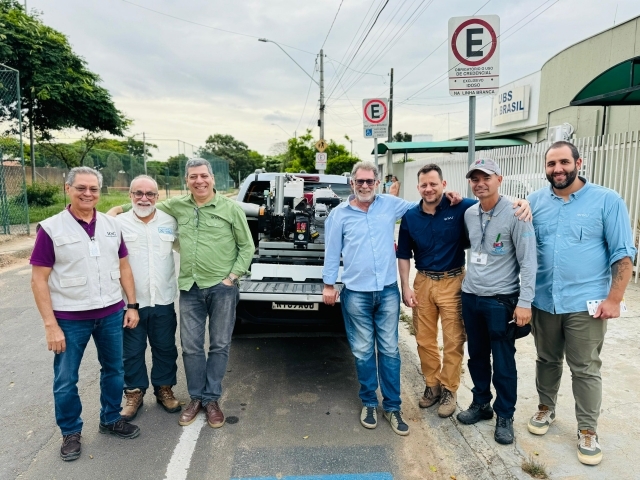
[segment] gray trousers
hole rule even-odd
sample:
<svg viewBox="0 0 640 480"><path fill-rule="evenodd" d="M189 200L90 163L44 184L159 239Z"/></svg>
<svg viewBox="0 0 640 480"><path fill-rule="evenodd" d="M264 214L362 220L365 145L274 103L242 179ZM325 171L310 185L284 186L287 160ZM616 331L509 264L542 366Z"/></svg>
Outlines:
<svg viewBox="0 0 640 480"><path fill-rule="evenodd" d="M533 335L537 351L536 370L536 384L540 404L547 406L551 409L555 409L563 368L563 359L565 355L572 374L572 387L575 403L575 411L579 429L596 430L602 399L602 381L600 372L601 362L600 355L607 327L607 320L595 319L587 312L580 312L561 314L552 314L532 307L533 316L531 323Z"/></svg>

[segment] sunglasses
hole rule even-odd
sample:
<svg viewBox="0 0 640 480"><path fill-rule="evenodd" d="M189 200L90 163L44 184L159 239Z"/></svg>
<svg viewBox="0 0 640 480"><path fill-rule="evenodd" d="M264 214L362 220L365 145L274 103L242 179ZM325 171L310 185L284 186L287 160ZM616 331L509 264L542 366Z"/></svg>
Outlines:
<svg viewBox="0 0 640 480"><path fill-rule="evenodd" d="M375 182L375 179L356 179L354 180L353 180L355 184L359 186L363 186L366 182L367 186L373 186Z"/></svg>

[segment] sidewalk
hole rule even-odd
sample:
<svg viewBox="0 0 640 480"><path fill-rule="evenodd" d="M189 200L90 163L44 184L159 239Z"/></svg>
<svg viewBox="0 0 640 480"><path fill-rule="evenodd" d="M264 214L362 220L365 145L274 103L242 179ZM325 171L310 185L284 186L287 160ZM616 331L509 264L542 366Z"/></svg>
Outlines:
<svg viewBox="0 0 640 480"><path fill-rule="evenodd" d="M602 353L603 402L598 429L599 440L603 451L603 460L600 465L592 467L581 464L576 456L577 430L571 386L571 374L565 362L558 402L556 420L545 436L531 435L527 429L528 418L537 410L538 400L535 384L535 346L531 335L517 341L518 399L514 421L516 441L512 446L498 445L493 438L495 419L470 426L459 424L454 416L471 403L473 383L467 370L468 355L465 354L461 386L458 392L458 410L450 419L439 419L435 407L420 411L423 421L433 427L443 430L455 428L472 448L476 455L497 478L531 479L521 468L522 462L530 457L544 465L549 478L567 480L640 479L635 463L640 457L640 413L638 395L640 391L640 284L635 284L632 279L625 296L628 311L620 318L608 321L608 328ZM414 398L403 398L404 402L416 403L424 388L415 339L410 333L405 323L401 322L400 337L404 352L403 362L412 362L410 379L402 379L416 389ZM403 312L411 318L411 310L402 305ZM416 273L412 265L411 284ZM440 331L439 345L443 345Z"/></svg>
<svg viewBox="0 0 640 480"><path fill-rule="evenodd" d="M35 241L35 234L36 224L30 224L30 235L23 234L17 235L0 235L0 268L4 267L16 262L17 260L27 258L31 255Z"/></svg>

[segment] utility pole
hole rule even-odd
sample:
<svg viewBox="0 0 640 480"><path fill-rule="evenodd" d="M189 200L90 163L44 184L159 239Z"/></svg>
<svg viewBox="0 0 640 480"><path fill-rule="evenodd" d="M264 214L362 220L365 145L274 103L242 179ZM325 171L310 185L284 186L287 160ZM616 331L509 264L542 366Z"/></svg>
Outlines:
<svg viewBox="0 0 640 480"><path fill-rule="evenodd" d="M468 147L468 166L471 166L475 159L475 131L476 109L476 96L472 94L469 98L469 124ZM469 184L468 189L467 198L474 198L470 185Z"/></svg>
<svg viewBox="0 0 640 480"><path fill-rule="evenodd" d="M143 132L143 154L144 170L146 176L147 174L147 162L146 143L146 139L145 132Z"/></svg>
<svg viewBox="0 0 640 480"><path fill-rule="evenodd" d="M393 129L392 125L393 115L393 85L394 71L391 67L390 74L390 83L389 106L389 117L388 138L388 142L391 142L393 139ZM387 150L387 174L389 175L393 173L392 168L393 158L391 150Z"/></svg>
<svg viewBox="0 0 640 480"><path fill-rule="evenodd" d="M320 51L320 79L319 83L320 91L320 97L319 118L318 125L320 129L320 140L324 140L324 112L325 108L324 97L324 83L323 52L323 48ZM324 174L325 169L318 169L319 174Z"/></svg>

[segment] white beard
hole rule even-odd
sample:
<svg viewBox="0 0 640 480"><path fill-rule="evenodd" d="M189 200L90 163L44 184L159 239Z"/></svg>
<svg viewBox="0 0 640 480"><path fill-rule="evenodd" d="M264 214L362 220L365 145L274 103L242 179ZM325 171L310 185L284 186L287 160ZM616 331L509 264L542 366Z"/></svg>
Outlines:
<svg viewBox="0 0 640 480"><path fill-rule="evenodd" d="M140 218L144 218L149 216L150 215L154 212L156 208L155 205L145 206L140 206L134 203L132 205L134 213Z"/></svg>

